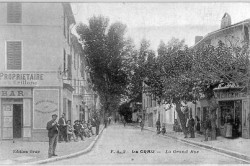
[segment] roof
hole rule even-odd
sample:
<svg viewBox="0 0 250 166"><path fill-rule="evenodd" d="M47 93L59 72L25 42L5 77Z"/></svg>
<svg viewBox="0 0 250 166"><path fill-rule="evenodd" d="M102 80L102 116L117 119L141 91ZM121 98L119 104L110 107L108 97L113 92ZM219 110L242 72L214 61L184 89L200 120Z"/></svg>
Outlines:
<svg viewBox="0 0 250 166"><path fill-rule="evenodd" d="M239 22L235 24L233 24L224 28L222 28L218 30L211 32L206 35L198 42L193 46L191 47L193 48L200 44L200 43L204 42L204 39L205 41L208 37L212 37L211 36L223 31L233 28L246 24L246 23L250 23L250 19L246 19L246 20Z"/></svg>

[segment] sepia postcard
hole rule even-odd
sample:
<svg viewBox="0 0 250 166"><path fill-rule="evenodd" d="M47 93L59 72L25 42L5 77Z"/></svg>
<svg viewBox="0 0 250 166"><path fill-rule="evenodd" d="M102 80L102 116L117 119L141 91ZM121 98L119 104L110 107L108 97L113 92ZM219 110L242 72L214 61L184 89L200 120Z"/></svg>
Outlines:
<svg viewBox="0 0 250 166"><path fill-rule="evenodd" d="M148 1L144 0L134 1L86 1L82 0L72 1L59 0L55 1L0 1L0 165L134 165L167 165L182 164L191 165L250 164L250 35L250 3L246 1L237 2L233 1Z"/></svg>

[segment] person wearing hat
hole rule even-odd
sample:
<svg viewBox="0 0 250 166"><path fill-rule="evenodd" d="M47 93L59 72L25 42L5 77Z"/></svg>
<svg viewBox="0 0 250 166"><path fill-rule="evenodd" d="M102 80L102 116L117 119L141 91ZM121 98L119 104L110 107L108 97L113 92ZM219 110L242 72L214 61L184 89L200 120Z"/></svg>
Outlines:
<svg viewBox="0 0 250 166"><path fill-rule="evenodd" d="M84 141L81 131L81 126L79 122L79 120L75 120L74 123L75 123L73 127L74 127L75 131L74 129L75 133L75 134L78 140L78 137L82 138L80 139Z"/></svg>
<svg viewBox="0 0 250 166"><path fill-rule="evenodd" d="M55 150L57 145L58 129L58 125L56 121L57 117L57 115L55 114L52 115L52 120L51 120L47 123L47 127L46 127L48 131L49 143L48 157L51 158L53 156L58 156L55 154Z"/></svg>
<svg viewBox="0 0 250 166"><path fill-rule="evenodd" d="M67 126L65 117L65 113L63 113L61 117L61 119L60 117L58 122L59 126L59 143L63 140L66 142L68 142L67 137Z"/></svg>

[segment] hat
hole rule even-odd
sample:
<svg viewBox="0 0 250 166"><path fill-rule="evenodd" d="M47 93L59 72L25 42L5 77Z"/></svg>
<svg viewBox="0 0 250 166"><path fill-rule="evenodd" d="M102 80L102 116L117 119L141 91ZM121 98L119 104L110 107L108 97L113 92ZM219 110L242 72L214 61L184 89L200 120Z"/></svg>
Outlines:
<svg viewBox="0 0 250 166"><path fill-rule="evenodd" d="M55 116L57 117L58 115L57 114L53 114L52 117Z"/></svg>
<svg viewBox="0 0 250 166"><path fill-rule="evenodd" d="M74 123L78 122L78 120L75 120Z"/></svg>

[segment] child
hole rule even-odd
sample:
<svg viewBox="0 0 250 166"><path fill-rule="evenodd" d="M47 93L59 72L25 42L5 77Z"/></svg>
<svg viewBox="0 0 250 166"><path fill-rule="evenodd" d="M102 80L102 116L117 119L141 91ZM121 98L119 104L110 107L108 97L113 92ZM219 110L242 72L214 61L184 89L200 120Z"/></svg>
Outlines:
<svg viewBox="0 0 250 166"><path fill-rule="evenodd" d="M166 129L164 124L161 131L163 135L166 133Z"/></svg>

